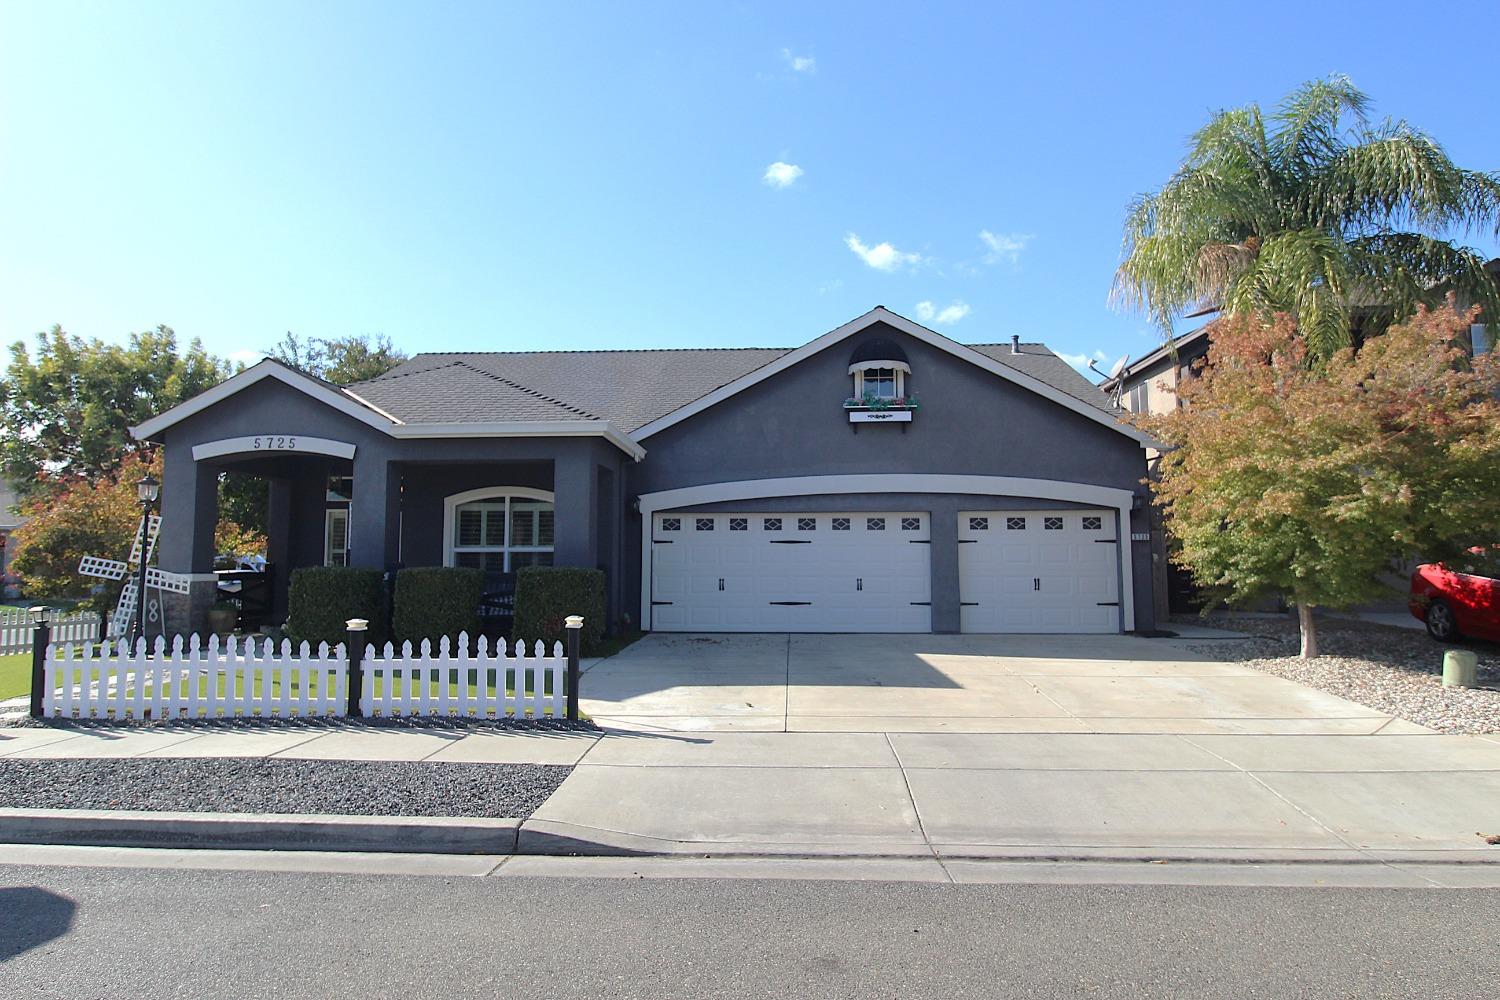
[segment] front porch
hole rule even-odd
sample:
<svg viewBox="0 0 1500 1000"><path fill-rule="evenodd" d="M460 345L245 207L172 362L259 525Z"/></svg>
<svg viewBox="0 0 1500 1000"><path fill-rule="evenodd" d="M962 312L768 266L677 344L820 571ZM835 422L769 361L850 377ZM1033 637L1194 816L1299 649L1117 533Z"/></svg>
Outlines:
<svg viewBox="0 0 1500 1000"><path fill-rule="evenodd" d="M191 591L187 595L164 594L166 634L205 632L207 610L219 596L215 567L214 530L218 520L220 481L227 472L259 477L267 483L267 568L270 602L266 624L279 624L286 619L289 578L296 569L334 564L393 571L417 566L468 566L486 571L488 601L512 590L515 570L530 565L580 566L604 570L611 621L624 604L621 592L621 471L613 449L588 439L562 438L549 441L489 440L400 442L381 448L354 441L297 442L298 448L227 450L218 442L167 443L162 490L163 525L159 562L163 569L191 575Z"/></svg>

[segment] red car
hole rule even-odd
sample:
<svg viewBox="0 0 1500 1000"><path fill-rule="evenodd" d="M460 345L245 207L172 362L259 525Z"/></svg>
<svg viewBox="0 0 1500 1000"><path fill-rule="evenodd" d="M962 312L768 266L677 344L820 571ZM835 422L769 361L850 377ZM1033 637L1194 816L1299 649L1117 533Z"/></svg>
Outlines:
<svg viewBox="0 0 1500 1000"><path fill-rule="evenodd" d="M1412 615L1425 622L1430 636L1441 641L1449 642L1468 637L1500 641L1500 553L1493 549L1474 549L1456 564L1431 563L1418 566L1411 576L1409 605Z"/></svg>

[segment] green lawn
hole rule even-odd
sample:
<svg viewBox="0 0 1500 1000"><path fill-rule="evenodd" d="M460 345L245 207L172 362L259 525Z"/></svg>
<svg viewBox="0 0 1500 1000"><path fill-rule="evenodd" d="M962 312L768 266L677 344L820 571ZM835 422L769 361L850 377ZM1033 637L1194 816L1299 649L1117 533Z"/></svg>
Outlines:
<svg viewBox="0 0 1500 1000"><path fill-rule="evenodd" d="M16 654L0 656L0 700L18 697L28 694L30 690L31 666L31 654Z"/></svg>

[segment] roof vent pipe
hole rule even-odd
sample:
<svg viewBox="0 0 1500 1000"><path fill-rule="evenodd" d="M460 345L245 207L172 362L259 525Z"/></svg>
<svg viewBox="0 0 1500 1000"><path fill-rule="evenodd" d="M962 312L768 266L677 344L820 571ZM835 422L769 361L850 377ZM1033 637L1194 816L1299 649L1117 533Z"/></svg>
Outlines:
<svg viewBox="0 0 1500 1000"><path fill-rule="evenodd" d="M1021 353L1020 348L1019 335L1013 334L1011 337L1011 354L1017 354Z"/></svg>

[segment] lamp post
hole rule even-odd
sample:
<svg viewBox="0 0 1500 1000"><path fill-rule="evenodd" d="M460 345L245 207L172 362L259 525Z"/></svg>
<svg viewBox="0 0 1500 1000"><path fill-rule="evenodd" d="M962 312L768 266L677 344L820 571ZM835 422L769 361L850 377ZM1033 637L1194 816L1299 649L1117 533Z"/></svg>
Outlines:
<svg viewBox="0 0 1500 1000"><path fill-rule="evenodd" d="M142 512L139 545L140 560L138 565L136 613L133 628L133 637L136 642L144 641L144 623L145 619L148 529L151 510L159 495L160 483L148 473L137 482L137 493Z"/></svg>
<svg viewBox="0 0 1500 1000"><path fill-rule="evenodd" d="M36 606L29 609L29 613L33 626L33 648L29 715L33 718L43 718L45 703L45 663L47 650L50 642L49 617L52 609L45 606Z"/></svg>

